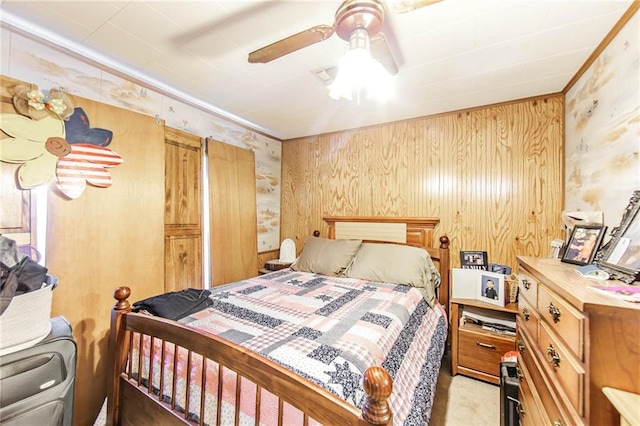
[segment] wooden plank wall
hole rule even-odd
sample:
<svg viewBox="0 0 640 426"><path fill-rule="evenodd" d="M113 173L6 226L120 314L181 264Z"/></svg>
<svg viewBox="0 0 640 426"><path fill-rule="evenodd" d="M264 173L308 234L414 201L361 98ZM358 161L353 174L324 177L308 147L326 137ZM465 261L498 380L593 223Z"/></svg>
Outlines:
<svg viewBox="0 0 640 426"><path fill-rule="evenodd" d="M326 237L328 228L321 218L326 215L395 216L435 216L441 218L435 236L446 234L451 239L452 265L459 266L459 250L487 250L489 261L515 266L515 255L548 256L550 240L563 236L560 227L563 195L564 117L563 95L558 95L421 118L362 129L285 141L283 145L281 227L281 238L294 238L298 253L302 250L305 240L316 228Z"/></svg>

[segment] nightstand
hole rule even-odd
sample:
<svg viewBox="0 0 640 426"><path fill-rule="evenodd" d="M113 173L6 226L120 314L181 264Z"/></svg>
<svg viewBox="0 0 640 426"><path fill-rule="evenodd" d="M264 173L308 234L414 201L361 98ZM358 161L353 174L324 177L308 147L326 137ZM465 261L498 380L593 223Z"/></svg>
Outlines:
<svg viewBox="0 0 640 426"><path fill-rule="evenodd" d="M476 312L480 313L485 317L495 317L506 318L515 323L516 313L518 312L517 303L510 303L503 307L472 299L451 299L451 353L452 375L461 374L499 385L500 381L500 362L504 353L515 350L516 335L500 333L484 329L482 325L461 321L465 307L470 307Z"/></svg>
<svg viewBox="0 0 640 426"><path fill-rule="evenodd" d="M282 262L278 260L270 260L266 262L265 263L265 264L263 268L262 268L258 271L260 275L266 274L272 272L283 269L287 268L292 265L292 262Z"/></svg>

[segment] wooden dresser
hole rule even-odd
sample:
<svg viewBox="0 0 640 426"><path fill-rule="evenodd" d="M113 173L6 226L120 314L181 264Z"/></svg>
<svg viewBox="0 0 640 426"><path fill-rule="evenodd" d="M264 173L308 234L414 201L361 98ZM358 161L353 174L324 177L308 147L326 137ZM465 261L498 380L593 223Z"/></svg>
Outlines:
<svg viewBox="0 0 640 426"><path fill-rule="evenodd" d="M578 275L575 265L563 263L556 259L518 257L519 300L518 304L516 345L518 350L519 404L518 409L521 423L525 425L570 425L574 424L613 425L621 423L619 414L602 391L602 387L611 387L634 393L640 393L640 304L624 301L588 288L592 284L608 284L625 285L621 282L588 280Z"/></svg>

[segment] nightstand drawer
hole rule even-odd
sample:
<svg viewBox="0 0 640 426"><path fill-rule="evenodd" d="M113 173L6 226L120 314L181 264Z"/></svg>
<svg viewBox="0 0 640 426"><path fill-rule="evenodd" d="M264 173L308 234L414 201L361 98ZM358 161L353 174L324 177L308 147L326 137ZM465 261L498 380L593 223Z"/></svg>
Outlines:
<svg viewBox="0 0 640 426"><path fill-rule="evenodd" d="M584 315L571 306L561 297L550 291L544 286L539 286L538 305L538 310L541 316L549 326L566 344L571 351L578 357L580 361L584 361Z"/></svg>
<svg viewBox="0 0 640 426"><path fill-rule="evenodd" d="M546 369L553 378L559 382L564 392L567 396L571 404L580 416L584 416L584 399L585 373L583 368L568 351L562 343L558 341L544 322L540 323L539 347L545 360L541 362L546 364Z"/></svg>
<svg viewBox="0 0 640 426"><path fill-rule="evenodd" d="M496 335L491 333L459 329L458 365L486 373L495 376L499 376L501 358L504 353L515 349L514 337Z"/></svg>

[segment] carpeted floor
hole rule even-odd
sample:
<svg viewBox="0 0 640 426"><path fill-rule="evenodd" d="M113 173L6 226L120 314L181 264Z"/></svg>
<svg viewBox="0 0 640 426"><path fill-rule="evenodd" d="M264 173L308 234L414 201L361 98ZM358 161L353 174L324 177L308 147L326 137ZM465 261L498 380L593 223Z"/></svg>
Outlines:
<svg viewBox="0 0 640 426"><path fill-rule="evenodd" d="M443 359L437 386L433 408L430 422L430 426L479 426L488 425L495 426L500 424L500 390L499 386L488 383L461 375L451 376L451 364L449 350Z"/></svg>

